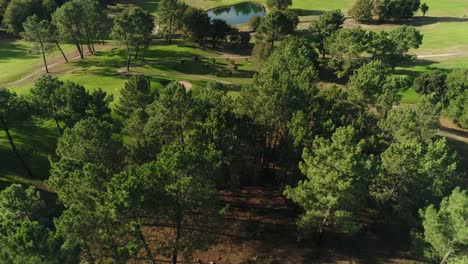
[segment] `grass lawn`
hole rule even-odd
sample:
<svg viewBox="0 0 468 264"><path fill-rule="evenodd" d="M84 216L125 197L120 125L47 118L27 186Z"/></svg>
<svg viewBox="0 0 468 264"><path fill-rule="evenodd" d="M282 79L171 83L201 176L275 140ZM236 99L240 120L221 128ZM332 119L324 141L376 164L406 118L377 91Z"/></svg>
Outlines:
<svg viewBox="0 0 468 264"><path fill-rule="evenodd" d="M42 57L38 54L33 54L31 44L24 41L5 37L0 32L0 85L8 83L19 79L30 74L35 71L43 67ZM58 49L53 48L47 56L48 64L63 60L62 56L58 50ZM70 60L75 54L72 45L61 45Z"/></svg>

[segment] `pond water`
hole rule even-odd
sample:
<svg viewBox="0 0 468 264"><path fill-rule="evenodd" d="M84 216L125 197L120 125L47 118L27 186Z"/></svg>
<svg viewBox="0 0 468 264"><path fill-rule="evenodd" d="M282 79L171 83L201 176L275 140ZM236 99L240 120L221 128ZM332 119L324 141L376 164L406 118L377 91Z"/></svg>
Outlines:
<svg viewBox="0 0 468 264"><path fill-rule="evenodd" d="M248 23L250 19L254 16L259 16L263 17L265 15L265 11L264 7L259 4L251 3L243 3L236 5L213 9L208 11L208 16L212 19L221 19L226 21L230 25L232 25Z"/></svg>

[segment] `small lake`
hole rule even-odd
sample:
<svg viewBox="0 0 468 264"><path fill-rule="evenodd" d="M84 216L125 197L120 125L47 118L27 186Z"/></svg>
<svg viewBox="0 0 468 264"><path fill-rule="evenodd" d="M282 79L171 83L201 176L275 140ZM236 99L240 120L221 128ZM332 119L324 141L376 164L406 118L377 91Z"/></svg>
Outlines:
<svg viewBox="0 0 468 264"><path fill-rule="evenodd" d="M209 10L207 13L210 18L215 19L221 19L226 21L230 25L232 25L248 23L251 18L255 16L259 16L263 17L266 13L264 7L259 4L251 3L241 3L241 4Z"/></svg>

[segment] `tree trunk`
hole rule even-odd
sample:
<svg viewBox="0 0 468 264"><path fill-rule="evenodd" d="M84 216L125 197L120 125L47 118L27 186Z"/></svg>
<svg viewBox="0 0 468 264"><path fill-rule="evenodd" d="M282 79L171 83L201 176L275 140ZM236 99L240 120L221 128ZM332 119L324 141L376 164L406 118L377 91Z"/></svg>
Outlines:
<svg viewBox="0 0 468 264"><path fill-rule="evenodd" d="M173 250L172 259L172 264L177 264L178 253L179 247L179 242L181 234L181 228L182 218L179 213L179 215L177 221L176 232L176 236L175 245Z"/></svg>
<svg viewBox="0 0 468 264"><path fill-rule="evenodd" d="M127 54L127 71L130 71L130 63L131 57L130 50L128 42L126 42Z"/></svg>
<svg viewBox="0 0 468 264"><path fill-rule="evenodd" d="M22 166L26 173L29 178L32 178L32 173L22 156L19 153L15 145L12 137L9 131L9 129L7 125L5 120L2 118L0 118L0 121L3 127L9 141L11 147L15 155L21 166Z"/></svg>
<svg viewBox="0 0 468 264"><path fill-rule="evenodd" d="M135 54L134 59L137 59L138 58L139 44L137 44L135 50Z"/></svg>
<svg viewBox="0 0 468 264"><path fill-rule="evenodd" d="M95 261L90 249L88 248L85 249L86 253L85 253L88 259L89 263L90 264L94 264L95 262Z"/></svg>
<svg viewBox="0 0 468 264"><path fill-rule="evenodd" d="M141 241L143 244L143 246L145 249L149 258L150 258L150 262L153 264L156 264L156 261L154 256L151 251L151 250L144 237L142 233L140 231L139 233L139 237Z"/></svg>
<svg viewBox="0 0 468 264"><path fill-rule="evenodd" d="M171 43L172 39L172 30L173 24L172 26L173 22L173 18L172 15L170 19L169 32L169 43Z"/></svg>
<svg viewBox="0 0 468 264"><path fill-rule="evenodd" d="M46 73L50 73L49 72L46 60L44 47L42 41L40 43L41 47L41 51L43 59L43 62L45 67Z"/></svg>
<svg viewBox="0 0 468 264"><path fill-rule="evenodd" d="M56 41L55 43L58 48L63 56L66 62L68 62L68 60L65 54L61 48L58 42Z"/></svg>
<svg viewBox="0 0 468 264"><path fill-rule="evenodd" d="M62 133L62 128L61 130L60 124L58 119L54 114L54 117L53 117L56 123L56 126L58 130L60 138L63 134Z"/></svg>
<svg viewBox="0 0 468 264"><path fill-rule="evenodd" d="M83 53L82 46L80 48L80 42L76 35L74 34L72 34L72 37L78 51L79 51L79 56L80 54L81 59L84 59Z"/></svg>

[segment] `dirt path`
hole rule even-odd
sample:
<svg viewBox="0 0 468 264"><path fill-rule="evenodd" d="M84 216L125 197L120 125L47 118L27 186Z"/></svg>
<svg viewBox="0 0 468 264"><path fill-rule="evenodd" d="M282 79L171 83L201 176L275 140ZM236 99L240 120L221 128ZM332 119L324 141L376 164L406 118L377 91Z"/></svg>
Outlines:
<svg viewBox="0 0 468 264"><path fill-rule="evenodd" d="M43 66L36 70L35 70L31 73L15 81L3 84L0 84L0 88L2 86L9 86L18 84L30 79L39 74L40 75L44 75L45 73L45 67ZM50 64L46 65L48 66L49 71L54 68L60 65L67 63L65 60L63 60ZM70 59L68 59L68 62L71 62L81 60L81 57L78 55ZM101 51L106 51L112 48L113 47L109 45L107 46L106 46L102 49L97 48L96 52ZM93 55L88 52L86 52L85 51L84 56L90 56ZM61 56L53 59L63 59L62 55ZM78 52L74 52L75 55Z"/></svg>

